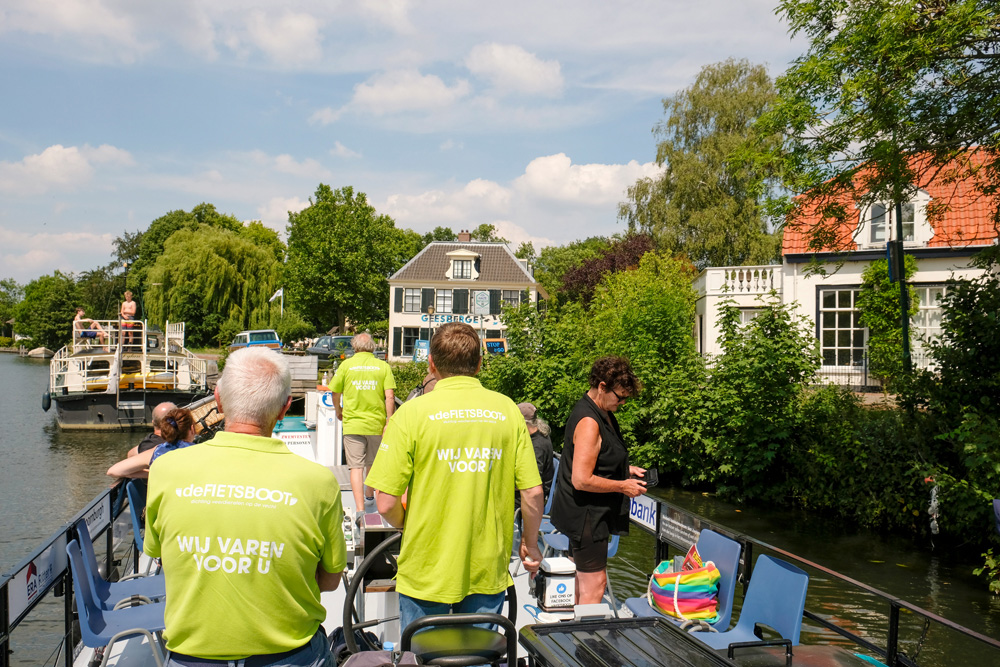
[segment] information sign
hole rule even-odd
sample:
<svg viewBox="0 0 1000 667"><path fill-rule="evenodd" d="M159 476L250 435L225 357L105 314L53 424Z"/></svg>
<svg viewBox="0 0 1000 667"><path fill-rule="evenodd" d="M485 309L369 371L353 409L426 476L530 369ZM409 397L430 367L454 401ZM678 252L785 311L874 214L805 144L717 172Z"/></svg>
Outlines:
<svg viewBox="0 0 1000 667"><path fill-rule="evenodd" d="M66 569L68 561L66 550L67 541L66 534L62 532L51 545L20 570L8 583L9 617L15 625L34 602L44 595Z"/></svg>
<svg viewBox="0 0 1000 667"><path fill-rule="evenodd" d="M86 522L87 528L92 537L96 536L110 524L111 504L110 493L108 493L94 506L83 517Z"/></svg>
<svg viewBox="0 0 1000 667"><path fill-rule="evenodd" d="M429 340L417 340L414 348L413 361L418 362L427 360L429 355Z"/></svg>
<svg viewBox="0 0 1000 667"><path fill-rule="evenodd" d="M490 303L489 292L484 290L473 291L473 315L490 315Z"/></svg>
<svg viewBox="0 0 1000 667"><path fill-rule="evenodd" d="M657 501L647 495L643 495L631 499L629 514L631 520L651 533L656 534L657 530Z"/></svg>
<svg viewBox="0 0 1000 667"><path fill-rule="evenodd" d="M702 527L700 519L686 514L664 504L661 508L659 520L659 531L658 536L660 540L672 544L676 547L686 549L696 542Z"/></svg>

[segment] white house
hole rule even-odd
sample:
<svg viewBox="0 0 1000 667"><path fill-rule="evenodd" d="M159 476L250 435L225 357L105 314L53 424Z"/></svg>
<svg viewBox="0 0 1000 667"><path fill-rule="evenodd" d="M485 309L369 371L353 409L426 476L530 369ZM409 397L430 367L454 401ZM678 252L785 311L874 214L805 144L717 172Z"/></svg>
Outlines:
<svg viewBox="0 0 1000 667"><path fill-rule="evenodd" d="M394 361L411 359L418 340L429 340L435 328L445 323L455 321L466 322L478 330L482 339L505 339L505 327L500 319L502 304L537 303L548 296L534 279L528 261L516 258L505 243L471 242L468 232L462 231L457 242L433 242L427 246L389 279L391 302L389 317L389 358Z"/></svg>
<svg viewBox="0 0 1000 667"><path fill-rule="evenodd" d="M782 265L723 267L710 267L701 272L693 284L699 296L694 333L698 350L707 356L720 353L717 306L725 299L732 299L743 312L744 322L753 317L772 289L783 304L795 303L813 326L822 358L822 374L845 384L876 386L867 373L867 330L861 323L856 301L862 282L862 274L872 261L886 257L886 241L896 238L895 209L887 203L861 208L854 202L846 202L855 212L835 234L846 241L839 249L811 249L806 231L819 222L819 214L803 216L783 232ZM923 362L923 340L940 333L941 311L938 300L945 290L948 278L971 278L982 272L969 266L969 258L984 247L997 243L997 232L991 223L993 201L974 192L970 181L944 182L944 178L925 184L903 208L903 240L906 253L917 260L918 270L909 282L917 292L920 310L912 319L914 364ZM940 220L928 221L928 205L937 199L949 205ZM825 266L826 275L805 270L813 258Z"/></svg>

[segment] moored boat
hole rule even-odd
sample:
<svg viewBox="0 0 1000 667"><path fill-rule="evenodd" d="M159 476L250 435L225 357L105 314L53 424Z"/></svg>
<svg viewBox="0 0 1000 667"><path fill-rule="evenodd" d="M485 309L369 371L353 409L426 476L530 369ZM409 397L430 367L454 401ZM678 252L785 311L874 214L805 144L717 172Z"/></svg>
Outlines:
<svg viewBox="0 0 1000 667"><path fill-rule="evenodd" d="M184 347L184 323L168 323L164 331L149 329L144 321L128 322L129 328L116 320L95 321L102 336L94 335L97 330L74 330L73 340L57 352L51 360L49 386L43 398L43 409L55 403L58 426L65 429L130 429L150 426L153 407L164 401L185 405L209 395L217 372L217 362L200 358Z"/></svg>

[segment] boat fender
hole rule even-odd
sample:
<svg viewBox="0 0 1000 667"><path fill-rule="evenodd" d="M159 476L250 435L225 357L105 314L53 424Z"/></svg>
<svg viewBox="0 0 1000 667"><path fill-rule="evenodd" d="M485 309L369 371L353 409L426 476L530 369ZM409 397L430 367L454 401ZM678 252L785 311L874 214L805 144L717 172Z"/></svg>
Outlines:
<svg viewBox="0 0 1000 667"><path fill-rule="evenodd" d="M43 411L47 412L51 406L51 396L50 392L43 392L42 399L42 405Z"/></svg>

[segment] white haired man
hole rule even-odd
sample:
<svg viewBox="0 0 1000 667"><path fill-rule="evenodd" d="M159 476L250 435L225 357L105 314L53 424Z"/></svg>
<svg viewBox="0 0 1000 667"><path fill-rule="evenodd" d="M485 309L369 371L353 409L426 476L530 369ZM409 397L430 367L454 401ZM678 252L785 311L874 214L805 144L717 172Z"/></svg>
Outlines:
<svg viewBox="0 0 1000 667"><path fill-rule="evenodd" d="M373 339L369 333L359 333L352 338L351 344L355 352L353 356L340 363L330 385L334 405L339 419L343 422L344 446L356 511L363 511L366 500L370 509L374 510L374 498L367 495L368 488L364 486L364 479L373 462L381 442L385 427L395 408L394 390L396 386L391 367L384 361L376 358L373 353L375 348Z"/></svg>
<svg viewBox="0 0 1000 667"><path fill-rule="evenodd" d="M181 449L161 458L149 480L145 553L162 559L167 589L165 617L168 664L189 667L217 664L326 667L334 664L321 623L327 614L320 602L320 592L337 588L346 565L339 486L331 470L291 453L281 441L270 437L275 424L289 408L291 376L285 358L266 348L245 348L230 355L214 396L225 418L225 431L199 446Z"/></svg>

